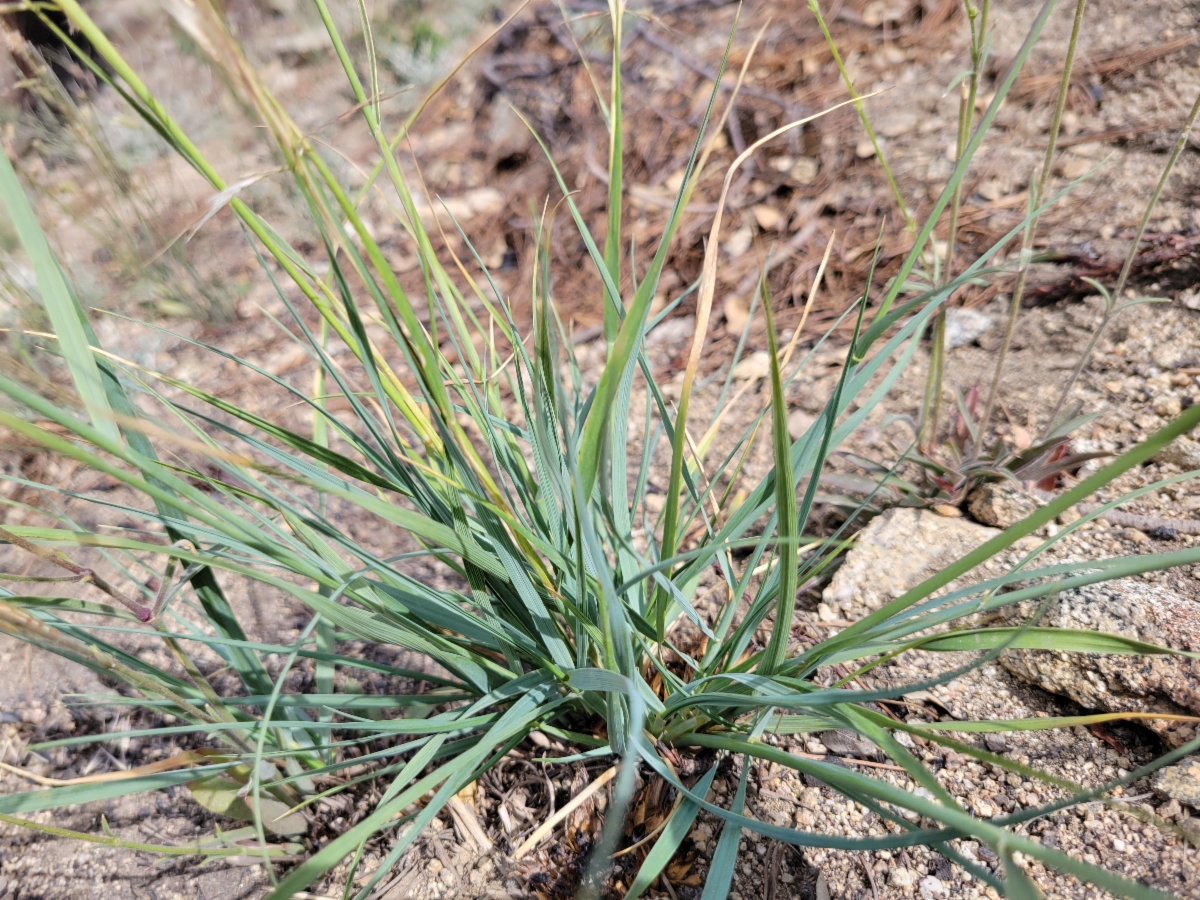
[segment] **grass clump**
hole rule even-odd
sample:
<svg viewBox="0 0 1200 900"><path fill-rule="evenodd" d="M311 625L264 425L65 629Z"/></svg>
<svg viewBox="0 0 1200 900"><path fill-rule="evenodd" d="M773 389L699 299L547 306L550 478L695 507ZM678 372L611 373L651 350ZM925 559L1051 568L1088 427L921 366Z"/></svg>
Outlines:
<svg viewBox="0 0 1200 900"><path fill-rule="evenodd" d="M928 281L913 274L925 246L1055 4L1047 2L977 126L963 133L956 168L899 272L875 301L870 280L847 312L855 323L841 376L821 415L797 441L788 436L784 389L802 365L778 349L766 289L771 402L730 453L706 473L689 437L688 414L716 280L717 227L697 286L697 332L674 410L653 381L643 348L660 275L718 112L715 88L658 250L630 291L622 292L622 107L619 39L605 111L610 131L610 217L603 240L594 239L567 190L538 226L532 333L526 336L477 257L443 263L394 152L401 136L385 132L369 28L365 69L351 55L324 0L313 0L381 157L376 171L394 190L424 281L420 297L407 293L359 214L356 200L247 64L215 4L196 0L199 41L256 108L307 207L327 264L317 267L289 245L223 179L74 0L56 3L106 65L94 67L238 215L304 339L317 378L308 394L245 360L208 348L271 383L312 414L310 431L291 429L170 376L136 367L101 347L36 222L7 159L0 160L0 195L37 273L42 298L79 399L75 404L0 374L3 428L123 484L125 499L96 499L140 524L131 528L13 527L0 537L64 571L59 579L100 588L106 602L2 591L0 629L123 681L139 704L180 720L146 735L194 733L216 745L163 767L100 783L54 787L0 798L5 817L183 783L209 808L249 822L242 847L263 857L278 899L299 893L384 831L390 835L388 855L365 882L348 875L344 894L366 899L436 815L536 729L575 744L583 756L616 760L612 797L583 888L599 891L641 768L667 781L683 798L643 862L628 896L647 889L665 868L701 808L724 820L704 897L728 894L742 827L797 846L874 850L926 844L1010 897L1036 895L1016 853L1125 897L1163 895L1018 834L1020 824L1142 778L1153 766L1088 791L954 739L941 722L936 730L884 717L874 702L946 681L1010 648L1051 646L1098 653L1171 653L1119 637L1037 627L976 629L967 617L1084 583L1200 561L1200 550L1095 561L1084 575L1033 567L1048 542L998 577L947 591L954 583L1200 423L1199 406L969 555L828 640L796 649L790 639L797 588L844 551L843 534L820 540L805 535L827 458L887 395L947 298L968 281L1000 274L996 247L955 275ZM716 768L679 763L716 754L767 760L817 778L889 822L883 836L854 838L776 826L745 815L747 764L728 810L705 799ZM593 386L579 370L554 308L549 234L556 214L572 217L602 284L607 360ZM1068 790L1068 798L986 821L966 811L897 735L904 732ZM338 789L372 778L381 794L370 813L279 877L272 864L310 815L319 776L345 775ZM877 746L925 790L918 795L842 767L785 752L774 736L846 728ZM225 592L234 579L256 582L300 601L312 614L291 646L253 642ZM854 677L909 649L977 653L971 664L922 682L877 691L857 688ZM736 506L717 482L740 471L755 428L770 429L775 466ZM425 683L425 692L370 695L336 689L338 673L364 668ZM420 549L390 558L357 541L338 525L348 515L370 520ZM350 641L417 652L434 665L418 672L372 663L345 650ZM104 637L114 632L154 633L177 665L157 667ZM661 510L651 511L645 494L658 441L670 446L669 486ZM1003 859L1003 878L959 855L949 841L969 835ZM641 459L627 459L634 382L647 392ZM711 620L692 604L706 572L717 572L727 598ZM415 558L455 574L458 589L432 588L405 568ZM313 662L316 691L296 696L286 685L300 659ZM1080 721L966 723L974 731L1064 727ZM201 649L215 652L232 685L198 665ZM77 562L80 547L100 554L112 577ZM611 31L620 36L627 10L612 0ZM193 850L226 856L234 838ZM836 666L850 674L831 685L817 677ZM1200 746L1197 740L1155 763L1162 765ZM1010 240L1053 198L1044 198Z"/></svg>

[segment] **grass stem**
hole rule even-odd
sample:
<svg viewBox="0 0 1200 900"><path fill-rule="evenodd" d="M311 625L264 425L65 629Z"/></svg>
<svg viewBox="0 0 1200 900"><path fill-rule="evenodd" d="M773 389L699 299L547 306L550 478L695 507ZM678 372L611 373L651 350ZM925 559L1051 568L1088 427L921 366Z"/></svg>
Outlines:
<svg viewBox="0 0 1200 900"><path fill-rule="evenodd" d="M1087 346L1079 358L1047 422L1047 431L1053 428L1073 389L1089 360L1112 317L1128 305L1122 298L1135 260L1140 249L1141 241L1157 203L1200 115L1200 93L1198 93L1154 190L1147 204L1131 242L1127 256L1106 309Z"/></svg>
<svg viewBox="0 0 1200 900"><path fill-rule="evenodd" d="M1011 347L1029 269L1028 261L1030 257L1038 223L1038 216L1034 212L1023 234L1019 272L1010 301L1005 331L997 356L992 380L979 423L979 437L974 450L977 459L983 447L999 393L999 386L1007 356ZM1077 0L1071 34L1068 44L1045 156L1036 186L1030 186L1030 209L1035 210L1041 205L1052 168L1063 116L1070 89L1070 83L1087 0Z"/></svg>

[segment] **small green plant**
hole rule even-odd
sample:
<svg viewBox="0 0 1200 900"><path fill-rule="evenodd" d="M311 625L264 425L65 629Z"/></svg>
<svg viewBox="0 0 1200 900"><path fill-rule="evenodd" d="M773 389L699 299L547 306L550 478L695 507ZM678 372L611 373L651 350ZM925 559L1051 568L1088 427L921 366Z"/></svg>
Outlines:
<svg viewBox="0 0 1200 900"><path fill-rule="evenodd" d="M1145 229L1200 113L1200 96L1192 106L1151 197L1147 202L1114 290L1086 277L1103 302L1103 312L1036 440L1006 442L992 425L1002 377L1020 309L1031 264L1043 259L1032 249L1052 170L1088 0L1076 0L1073 22L1067 46L1044 159L1030 184L1027 216L1021 231L1021 245L1015 268L1001 266L980 270L969 283L987 284L990 277L1015 275L1005 332L995 359L993 378L985 396L976 384L964 395L958 387L952 389L954 399L946 429L940 428L945 372L945 303L935 316L932 330L930 362L922 408L914 427L916 441L902 456L927 475L921 484L895 479L888 481L902 494L921 503L961 503L979 483L996 480L1015 480L1051 490L1060 474L1102 454L1070 454L1070 436L1093 416L1082 416L1079 405L1068 405L1074 387L1111 320L1122 311L1140 303L1163 302L1163 298L1133 297L1121 300ZM970 67L954 81L960 88L959 120L956 141L956 159L961 162L967 152L982 75L988 57L990 0L980 0L978 7L966 0L964 7L969 34ZM928 268L914 279L914 287L944 283L952 276L962 187L960 180L949 203L948 234L944 260L932 252L927 258ZM913 223L861 102L858 111L898 205L912 229ZM821 28L850 90L854 90L824 22ZM1094 170L1077 179L1077 184L1094 174Z"/></svg>
<svg viewBox="0 0 1200 900"><path fill-rule="evenodd" d="M1100 653L1173 652L1115 636L1037 627L973 628L965 618L1074 586L1200 560L1200 550L1094 561L1083 574L1033 566L1053 538L997 577L941 592L1200 423L1199 406L969 555L829 639L795 649L790 640L798 585L840 553L845 541L805 536L827 458L882 400L913 358L920 336L952 293L991 264L992 250L944 283L915 289L908 277L1055 4L1043 6L897 276L872 309L869 282L847 312L855 323L841 376L821 415L798 441L789 439L783 391L805 360L785 366L767 301L771 400L728 455L706 471L690 448L689 407L715 288L719 212L697 292L697 333L674 412L655 383L643 351L660 274L691 191L718 96L714 89L674 207L649 266L628 292L621 291L623 118L619 39L605 113L611 131L609 227L599 247L562 182L560 209L574 220L602 286L608 357L595 385L587 387L553 308L549 211L538 228L532 334L525 336L477 256L443 265L393 152L414 118L395 136L384 131L373 65L360 74L323 0L314 0L381 157L374 177L385 174L405 213L401 221L423 268L423 295L406 293L358 212L355 198L255 76L211 2L194 4L217 60L253 100L304 200L329 264L317 270L226 184L75 0L57 4L112 70L98 72L228 203L252 236L268 277L286 279L311 308L292 310L318 376L311 394L213 347L311 412L310 431L284 427L174 377L136 367L102 348L52 254L6 157L0 157L0 195L37 275L41 296L79 399L73 405L0 373L0 427L120 482L128 493L95 498L137 525L93 530L63 516L56 527L11 526L7 539L68 574L38 576L101 588L104 601L0 591L0 629L117 678L144 707L180 720L138 735L200 734L219 747L177 761L178 767L0 797L5 822L31 812L184 783L210 808L251 822L249 854L261 854L277 900L297 894L385 830L394 835L385 859L365 881L348 874L344 894L363 900L452 799L536 730L573 744L588 757L613 756L619 768L584 890L599 892L642 766L683 796L627 894L645 892L669 862L701 808L723 820L704 897L728 894L742 827L794 845L870 850L929 844L984 883L1021 899L1037 892L1014 858L1019 853L1118 895L1149 899L1163 894L1018 834L1017 825L1103 795L1200 746L1200 739L1129 775L1088 791L953 738L955 732L1071 727L1092 718L914 725L883 716L871 702L952 679L964 669L876 692L817 676L835 664L863 672L908 649L977 653L969 669L1012 647L1054 647ZM771 761L817 778L881 816L886 834L855 838L776 826L746 816L747 764L730 809L705 799L716 766L685 776L680 759L730 754ZM985 821L968 812L896 736L902 731L1067 790L1065 799ZM776 735L847 728L877 745L922 788L921 794L779 748ZM279 877L273 865L318 798L370 778L381 794L370 814ZM312 616L292 645L263 644L250 638L223 590L234 578L255 581L303 603ZM775 467L735 505L716 485L738 472L758 425L770 431ZM387 557L353 540L327 510L375 520L415 549ZM335 690L335 674L359 669L424 683L424 691L369 695ZM440 667L441 676L374 663L347 649L350 641L414 650ZM126 631L156 634L178 665L165 671L105 638ZM672 450L667 492L653 510L646 493L659 436ZM950 841L970 835L1003 859L1003 879L956 852ZM714 619L692 604L700 579L714 570L728 591ZM459 589L434 589L405 570L414 557L457 575ZM638 458L627 458L634 382L647 394ZM298 661L314 666L316 691L297 695L285 688ZM198 650L212 650L238 684L224 689ZM625 3L612 0L612 34L621 34ZM347 775L322 795L314 778Z"/></svg>
<svg viewBox="0 0 1200 900"><path fill-rule="evenodd" d="M976 385L965 394L955 389L955 406L951 411L945 434L935 452L923 450L917 440L899 454L903 461L914 465L925 474L927 484L901 478L887 479L893 493L922 505L960 505L977 485L991 481L1010 481L1034 485L1040 489L1053 490L1060 474L1076 469L1083 463L1108 456L1104 453L1071 453L1070 448L1071 435L1096 417L1082 414L1077 403L1062 423L1036 443L1000 439L984 431L980 407L981 389ZM918 422L906 418L915 434L919 432ZM868 468L879 470L878 464Z"/></svg>

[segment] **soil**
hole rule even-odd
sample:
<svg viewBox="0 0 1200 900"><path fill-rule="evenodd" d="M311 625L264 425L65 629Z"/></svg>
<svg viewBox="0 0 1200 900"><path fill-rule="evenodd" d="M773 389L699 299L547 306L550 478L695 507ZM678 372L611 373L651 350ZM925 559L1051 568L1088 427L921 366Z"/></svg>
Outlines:
<svg viewBox="0 0 1200 900"><path fill-rule="evenodd" d="M301 414L231 363L218 363L188 339L212 342L298 384L308 375L283 320L287 313L226 209L162 255L166 237L184 233L207 211L211 193L137 125L111 90L78 97L77 118L39 120L13 96L0 110L4 141L36 193L60 255L97 308L153 319L166 329L137 328L106 314L95 323L105 347L287 423ZM1040 431L1102 311L1081 274L1111 283L1185 111L1200 87L1195 1L1151 0L1130 14L1126 3L1098 0L1089 9L1052 190L1101 162L1104 168L1043 217L1039 247L1058 261L1037 266L1002 382L999 430L1010 442ZM418 122L401 165L461 211L474 247L525 316L535 209L559 196L551 171L514 109L543 135L589 226L604 228L606 138L577 40L599 84L607 84L607 63L586 40L598 3L567 4L569 27L556 3L532 3L449 84ZM908 250L901 216L850 108L823 117L763 150L735 183L725 224L718 309L706 353L710 381L695 401L694 422L710 421L738 339L734 328L772 246L769 283L781 334L790 335L828 240L835 235L829 270L805 332L806 344L825 330L861 292L876 237L884 227L880 285ZM1153 216L1133 287L1173 302L1130 308L1112 322L1071 398L1096 415L1073 437L1073 450L1118 453L1200 397L1199 304L1200 156L1193 136ZM868 106L906 202L920 218L950 172L959 101L947 88L966 64L962 8L949 0L885 3L848 0L825 10L860 91L887 90ZM626 54L628 228L639 270L648 261L736 13L732 4L675 0L635 23ZM568 896L588 831L586 818L519 866L505 858L534 826L603 767L546 769L544 786L520 785L546 748L528 747L485 790L477 805L498 854L481 854L451 821L434 823L380 895L388 898ZM845 90L802 0L746 3L730 63L739 67L758 28L766 26L735 114L704 176L667 265L663 291L672 298L696 278L724 169L741 148L788 120L842 100ZM118 736L136 726L123 706L79 705L71 695L112 693L88 671L0 637L0 760L43 777L64 778L153 761L181 750ZM261 897L268 880L260 867L163 862L135 852L62 841L0 825L0 898ZM230 182L275 166L269 150L203 53L155 3L120 0L95 7L97 17ZM327 157L352 184L373 161L370 139L353 114L336 60L312 36L319 24L304 5L282 0L227 0L231 20L252 58L301 124L338 152ZM1058 9L967 180L955 258L968 260L1019 223L1041 157L1072 12ZM927 850L868 855L787 848L746 835L734 885L735 898L972 897L989 892ZM1182 837L1091 803L1032 824L1028 833L1178 895L1200 897L1200 858ZM385 110L395 122L501 9L481 0L459 0L443 9L403 2L378 11ZM1089 786L1153 758L1163 747L1146 729L1117 724L1104 730L1009 734L995 749ZM212 832L218 821L180 789L31 818L98 834L101 816L124 839L172 844ZM870 834L872 814L784 771L755 767L748 809L761 819L847 834ZM1076 713L1080 709L992 667L959 678L913 714L1008 718ZM556 296L586 379L602 363L599 293L579 242L562 215L555 232ZM987 316L990 328L948 356L949 385L964 392L990 382L1012 283L1001 278L955 298ZM922 345L913 366L847 449L886 462L912 439L904 418L919 410L929 352ZM962 759L940 756L939 780L979 812L1047 801L1054 793ZM1109 525L1101 520L1053 551L1063 561L1194 545L1197 536ZM672 397L696 320L688 299L646 342L655 378ZM113 487L1 436L4 473L88 491ZM286 642L298 635L302 611L276 596L243 591L233 599L262 640ZM833 387L845 349L835 343L817 353L788 391L794 417L816 413ZM267 175L244 194L305 252L314 251L282 175ZM1036 10L1032 2L1013 0L996 15L989 78L1005 70ZM766 386L743 367L714 455L727 448L768 401ZM385 249L409 283L417 284L416 264L383 194L374 193L364 207ZM677 874L676 895L695 896L719 827L702 815ZM1135 511L1160 518L1193 518L1200 496L1186 484L1139 499ZM99 752L25 754L31 742L96 731L115 735ZM38 522L38 493L9 481L0 522ZM803 596L795 626L816 635L830 631L819 584ZM955 661L905 656L877 676L900 684ZM1091 897L1099 893L1032 865L1027 870L1050 897ZM1143 576L1200 602L1200 570ZM355 538L394 554L408 548L369 523L346 520ZM497 797L521 791L527 815L510 832L499 818ZM1180 469L1156 461L1110 487L1118 493ZM746 462L750 484L769 470L770 447L760 439ZM1166 805L1142 782L1124 792L1146 814ZM9 326L28 322L30 308L15 301L0 309ZM750 326L745 355L766 349L762 317ZM328 809L327 830L346 826L360 811ZM715 793L728 801L738 774L719 772ZM4 769L0 791L28 790L29 782ZM959 851L995 868L985 849L967 843ZM343 865L316 894L340 894ZM830 750L811 736L794 744L802 753ZM115 178L99 139L130 174ZM444 252L469 253L461 238L449 234ZM96 510L68 502L64 508L96 522ZM378 849L365 853L360 873L379 865ZM840 522L840 508L829 503L821 521ZM869 768L872 774L907 784L889 769ZM849 475L857 470L845 456L833 468Z"/></svg>

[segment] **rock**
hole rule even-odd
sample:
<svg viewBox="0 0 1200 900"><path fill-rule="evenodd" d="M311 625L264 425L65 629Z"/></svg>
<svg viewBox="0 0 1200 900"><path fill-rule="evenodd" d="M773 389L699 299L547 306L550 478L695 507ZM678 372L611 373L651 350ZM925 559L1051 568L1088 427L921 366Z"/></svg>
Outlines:
<svg viewBox="0 0 1200 900"><path fill-rule="evenodd" d="M946 350L952 350L974 342L989 330L993 324L992 318L979 310L955 307L946 310Z"/></svg>
<svg viewBox="0 0 1200 900"><path fill-rule="evenodd" d="M862 14L862 21L870 27L878 27L887 22L899 22L906 16L913 4L910 0L873 0L864 7Z"/></svg>
<svg viewBox="0 0 1200 900"><path fill-rule="evenodd" d="M970 800L971 807L976 816L983 819L988 819L997 815L998 811L994 805L984 796L973 796Z"/></svg>
<svg viewBox="0 0 1200 900"><path fill-rule="evenodd" d="M507 202L502 192L492 187L482 187L468 191L459 197L435 198L432 208L425 200L414 201L414 205L420 219L427 227L432 227L437 221L444 226L450 226L456 223L461 224L480 215L493 216L502 211Z"/></svg>
<svg viewBox="0 0 1200 900"><path fill-rule="evenodd" d="M1089 654L1060 651L1012 650L1003 653L1000 662L1014 675L1045 690L1067 696L1088 709L1168 713L1189 716L1200 714L1200 660L1176 656L1145 656ZM1085 586L1064 592L1039 624L1111 633L1184 651L1200 651L1200 604L1167 588L1131 579L1117 579L1109 582ZM1149 719L1143 723L1174 748L1194 738L1200 730L1193 723ZM1022 623L1037 610L1032 600L1020 605L1006 617L1010 624Z"/></svg>
<svg viewBox="0 0 1200 900"><path fill-rule="evenodd" d="M995 179L989 179L980 183L976 189L977 193L985 199L992 202L997 201L1006 194L1001 183Z"/></svg>
<svg viewBox="0 0 1200 900"><path fill-rule="evenodd" d="M943 756L944 766L948 771L953 771L964 765L967 761L967 757L952 750L945 750Z"/></svg>
<svg viewBox="0 0 1200 900"><path fill-rule="evenodd" d="M819 172L819 164L818 160L807 157L800 157L789 170L790 177L802 184L810 184L815 181Z"/></svg>
<svg viewBox="0 0 1200 900"><path fill-rule="evenodd" d="M1173 801L1200 809L1200 756L1191 756L1182 760L1176 765L1162 768L1156 774L1153 781L1155 791Z"/></svg>
<svg viewBox="0 0 1200 900"><path fill-rule="evenodd" d="M983 484L972 491L968 497L968 510L975 519L984 524L1002 528L1006 528L1022 520L1037 510L1039 505L1035 499L1014 482L1004 481Z"/></svg>
<svg viewBox="0 0 1200 900"><path fill-rule="evenodd" d="M1173 418L1179 415L1182 411L1182 403L1180 399L1173 395L1167 394L1157 398L1154 404L1154 410L1157 415L1164 418Z"/></svg>
<svg viewBox="0 0 1200 900"><path fill-rule="evenodd" d="M1004 753L1010 748L1007 740L1002 734L994 733L989 733L984 735L984 742L986 747L991 751L995 753Z"/></svg>
<svg viewBox="0 0 1200 900"><path fill-rule="evenodd" d="M790 412L788 416L787 423L789 435L793 441L799 440L809 429L815 421L816 417L807 413L802 410L797 409Z"/></svg>
<svg viewBox="0 0 1200 900"><path fill-rule="evenodd" d="M753 238L753 233L748 225L743 225L729 236L725 241L723 247L730 257L735 259L741 256L750 248Z"/></svg>
<svg viewBox="0 0 1200 900"><path fill-rule="evenodd" d="M691 338L695 330L695 316L689 315L669 318L663 321L646 336L646 346L656 346L660 345L671 346L682 344L686 339Z"/></svg>
<svg viewBox="0 0 1200 900"><path fill-rule="evenodd" d="M783 219L783 215L776 207L766 204L759 204L752 207L751 211L757 224L762 230L767 231L773 230L779 227Z"/></svg>
<svg viewBox="0 0 1200 900"><path fill-rule="evenodd" d="M874 157L876 152L875 147L869 138L864 137L857 142L855 150L856 156L860 159L868 159Z"/></svg>
<svg viewBox="0 0 1200 900"><path fill-rule="evenodd" d="M765 377L770 372L770 357L767 351L757 351L740 360L737 365L733 367L732 374L734 380L740 381L757 379Z"/></svg>
<svg viewBox="0 0 1200 900"><path fill-rule="evenodd" d="M1092 160L1086 158L1072 157L1068 157L1061 165L1060 169L1063 177L1073 180L1081 177L1087 174L1095 164Z"/></svg>
<svg viewBox="0 0 1200 900"><path fill-rule="evenodd" d="M1137 544L1141 544L1148 543L1150 539L1146 533L1138 529L1132 527L1128 527L1123 530L1124 537L1131 542Z"/></svg>
<svg viewBox="0 0 1200 900"><path fill-rule="evenodd" d="M1017 424L1013 424L1010 428L1008 442L1012 449L1018 452L1022 452L1033 446L1033 437L1026 428Z"/></svg>
<svg viewBox="0 0 1200 900"><path fill-rule="evenodd" d="M894 138L906 134L914 129L918 122L918 116L916 111L910 108L900 107L878 120L878 133L889 138Z"/></svg>
<svg viewBox="0 0 1200 900"><path fill-rule="evenodd" d="M852 731L843 729L822 732L818 735L820 740L832 753L842 756L861 758L875 758L879 752L877 746L868 740L861 737Z"/></svg>
<svg viewBox="0 0 1200 900"><path fill-rule="evenodd" d="M935 876L928 876L921 879L918 886L920 895L924 900L931 900L948 896L949 893L945 885L940 879Z"/></svg>
<svg viewBox="0 0 1200 900"><path fill-rule="evenodd" d="M1156 814L1163 818L1173 819L1178 817L1182 812L1182 808L1178 800L1174 799L1170 799L1169 801L1163 804L1156 810Z"/></svg>
<svg viewBox="0 0 1200 900"><path fill-rule="evenodd" d="M742 334L749 319L749 308L736 296L731 294L725 301L723 305L723 310L726 322L726 332L734 337L738 337Z"/></svg>
<svg viewBox="0 0 1200 900"><path fill-rule="evenodd" d="M891 870L888 879L889 886L899 889L907 889L913 887L916 883L917 879L915 873L911 870L903 866L899 866Z"/></svg>
<svg viewBox="0 0 1200 900"><path fill-rule="evenodd" d="M1185 471L1189 471L1200 468L1200 442L1181 436L1175 440L1156 455L1153 461L1174 465Z"/></svg>
<svg viewBox="0 0 1200 900"><path fill-rule="evenodd" d="M859 613L876 609L900 595L908 589L998 534L995 529L985 527L965 519L947 518L927 510L893 507L870 522L857 536L855 545L823 594L823 601L833 609L843 609L852 620Z"/></svg>
<svg viewBox="0 0 1200 900"><path fill-rule="evenodd" d="M491 152L499 159L523 153L528 149L532 142L532 138L529 127L501 93L490 106L490 121L486 135L487 143Z"/></svg>
<svg viewBox="0 0 1200 900"><path fill-rule="evenodd" d="M1200 311L1200 289L1194 289L1192 290L1187 290L1179 294L1177 298L1179 304L1188 309L1195 311Z"/></svg>
<svg viewBox="0 0 1200 900"><path fill-rule="evenodd" d="M312 28L298 33L275 38L269 45L270 51L281 58L288 66L298 66L313 63L333 48L327 30L324 26Z"/></svg>
<svg viewBox="0 0 1200 900"><path fill-rule="evenodd" d="M1065 526L1070 525L1077 521L1082 517L1077 507L1070 507L1058 515L1056 522L1060 525Z"/></svg>

